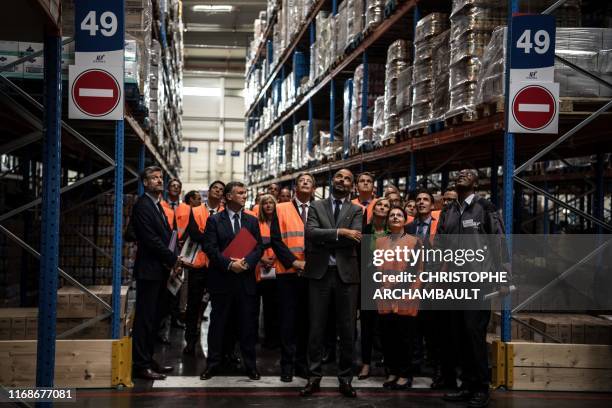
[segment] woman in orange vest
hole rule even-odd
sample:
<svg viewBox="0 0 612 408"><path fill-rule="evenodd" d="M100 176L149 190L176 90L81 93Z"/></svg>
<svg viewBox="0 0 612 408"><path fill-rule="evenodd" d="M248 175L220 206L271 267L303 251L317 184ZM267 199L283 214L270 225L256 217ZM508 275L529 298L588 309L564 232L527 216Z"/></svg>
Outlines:
<svg viewBox="0 0 612 408"><path fill-rule="evenodd" d="M256 279L258 283L258 291L263 303L264 341L263 345L267 348L275 348L280 342L280 328L278 314L278 298L276 278L276 270L275 265L277 260L271 245L271 238L270 227L276 211L276 200L272 194L263 194L259 200L259 209L258 216L260 230L264 251L260 261L256 267Z"/></svg>
<svg viewBox="0 0 612 408"><path fill-rule="evenodd" d="M361 345L362 366L358 376L358 380L364 380L370 377L370 369L374 336L378 322L378 313L374 310L370 310L364 307L360 309ZM371 221L363 227L363 240L369 239L370 243L370 251L376 249L376 239L387 235L386 221L390 208L390 203L388 199L384 198L379 198L376 202L373 208Z"/></svg>
<svg viewBox="0 0 612 408"><path fill-rule="evenodd" d="M407 299L379 299L377 304L382 330L382 339L384 359L388 376L382 387L398 390L402 390L412 387L412 372L413 336L417 328L418 301ZM421 246L421 240L404 232L404 227L407 215L402 207L395 207L390 210L387 219L387 226L390 235L376 239L376 248L380 250L394 250L398 247L411 249ZM382 274L384 283L381 283L381 289L415 289L421 287L421 282L417 280L413 283L392 283L383 278L406 272L417 274L423 271L423 265L421 261L416 262L414 266L410 266L410 260L406 261L402 258L387 262L377 268Z"/></svg>

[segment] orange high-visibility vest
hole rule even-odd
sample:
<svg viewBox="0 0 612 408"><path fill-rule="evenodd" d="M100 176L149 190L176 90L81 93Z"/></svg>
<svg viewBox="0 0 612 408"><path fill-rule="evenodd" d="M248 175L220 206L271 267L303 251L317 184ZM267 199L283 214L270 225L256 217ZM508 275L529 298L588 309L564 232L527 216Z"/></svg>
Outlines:
<svg viewBox="0 0 612 408"><path fill-rule="evenodd" d="M357 198L353 199L352 203L359 205L362 209L366 215L366 223L369 224L373 215L374 206L375 206L377 199L373 197L368 204L367 207L364 207L359 200L358 196Z"/></svg>
<svg viewBox="0 0 612 408"><path fill-rule="evenodd" d="M203 233L205 229L207 221L209 217L209 212L204 205L200 205L200 206L192 208L192 211L200 233ZM193 263L195 268L201 268L209 266L209 260L203 250L197 251L196 257Z"/></svg>
<svg viewBox="0 0 612 408"><path fill-rule="evenodd" d="M271 239L270 225L265 221L263 222L259 221L259 225L262 242L264 246L269 244ZM256 272L256 280L258 283L261 279L261 271L263 267L262 263L258 262L255 272ZM275 253L273 252L272 248L268 248L263 252L262 257L275 257Z"/></svg>
<svg viewBox="0 0 612 408"><path fill-rule="evenodd" d="M175 213L176 226L179 239L182 239L189 222L189 217L192 209L191 206L185 203L181 203L175 208L174 215Z"/></svg>
<svg viewBox="0 0 612 408"><path fill-rule="evenodd" d="M405 224L406 225L407 225L414 221L415 218L412 216L407 216L407 218Z"/></svg>
<svg viewBox="0 0 612 408"><path fill-rule="evenodd" d="M282 240L295 257L301 261L305 261L304 225L298 211L295 207L294 201L277 204L276 211ZM290 273L298 272L293 267L286 269L278 259L275 266L277 274Z"/></svg>
<svg viewBox="0 0 612 408"><path fill-rule="evenodd" d="M431 212L431 223L429 229L429 238L430 244L434 245L433 244L436 232L437 232L437 228L438 222L441 212L441 210L436 210ZM414 217L407 217L411 220L410 221L406 223L406 225L416 220L415 219Z"/></svg>
<svg viewBox="0 0 612 408"><path fill-rule="evenodd" d="M257 218L259 214L259 204L257 204L251 209L253 210L250 210L254 216L255 215Z"/></svg>
<svg viewBox="0 0 612 408"><path fill-rule="evenodd" d="M175 222L175 213L174 211L168 202L162 199L160 202L164 211L166 217L169 225L171 229L174 229L175 225L174 220Z"/></svg>
<svg viewBox="0 0 612 408"><path fill-rule="evenodd" d="M418 313L418 300L377 299L378 314L388 314L392 313L404 316L416 316ZM420 240L411 235L406 234L401 237L394 240L389 236L381 237L376 240L376 248L382 250L395 250L396 247L412 249L419 245ZM419 273L423 271L423 263L419 260L412 271L409 263L403 260L399 261L396 259L389 262L385 260L384 264L376 269L386 275L396 275L402 272L412 272ZM381 285L381 289L416 289L422 287L422 282L418 279L413 283L393 283L386 281Z"/></svg>

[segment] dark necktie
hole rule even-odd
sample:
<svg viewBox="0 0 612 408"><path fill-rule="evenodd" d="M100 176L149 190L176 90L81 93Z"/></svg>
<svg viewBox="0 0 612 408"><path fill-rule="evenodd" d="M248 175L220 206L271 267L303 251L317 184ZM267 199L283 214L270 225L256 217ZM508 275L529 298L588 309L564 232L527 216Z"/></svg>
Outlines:
<svg viewBox="0 0 612 408"><path fill-rule="evenodd" d="M210 209L209 214L210 212L210 216L214 215L215 214L215 210L214 209Z"/></svg>
<svg viewBox="0 0 612 408"><path fill-rule="evenodd" d="M174 210L177 204L176 202L170 202L171 208Z"/></svg>
<svg viewBox="0 0 612 408"><path fill-rule="evenodd" d="M240 229L239 216L239 214L237 213L233 215L233 226L234 234L237 235Z"/></svg>
<svg viewBox="0 0 612 408"><path fill-rule="evenodd" d="M363 207L367 207L369 205L369 201L362 201L361 204Z"/></svg>
<svg viewBox="0 0 612 408"><path fill-rule="evenodd" d="M307 220L306 215L307 214L306 212L307 204L302 203L301 206L301 211L300 215L304 225L305 225Z"/></svg>
<svg viewBox="0 0 612 408"><path fill-rule="evenodd" d="M343 201L335 199L334 202L335 206L333 216L334 214L334 221L337 222L341 207Z"/></svg>

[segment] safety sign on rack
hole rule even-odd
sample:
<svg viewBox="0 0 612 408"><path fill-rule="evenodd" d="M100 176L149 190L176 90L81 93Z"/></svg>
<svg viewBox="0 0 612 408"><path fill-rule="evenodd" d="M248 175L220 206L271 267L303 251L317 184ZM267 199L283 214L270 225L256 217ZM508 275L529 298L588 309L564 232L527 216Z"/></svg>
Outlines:
<svg viewBox="0 0 612 408"><path fill-rule="evenodd" d="M530 82L516 82L510 84L511 92L509 122L508 131L518 133L558 133L558 115L559 83L543 82L535 84Z"/></svg>
<svg viewBox="0 0 612 408"><path fill-rule="evenodd" d="M121 120L124 116L124 33L125 29L124 20L124 8L125 0L75 0L75 65L69 67L69 119Z"/></svg>
<svg viewBox="0 0 612 408"><path fill-rule="evenodd" d="M509 97L510 105L508 119L508 131L519 133L558 133L559 93L559 84L553 82L554 78L555 35L556 27L554 15L519 15L512 17L511 38L511 56Z"/></svg>
<svg viewBox="0 0 612 408"><path fill-rule="evenodd" d="M123 119L123 82L118 80L121 76L123 72L121 67L113 66L107 66L103 68L90 68L79 66L69 66L69 117L76 119L107 119L118 120Z"/></svg>

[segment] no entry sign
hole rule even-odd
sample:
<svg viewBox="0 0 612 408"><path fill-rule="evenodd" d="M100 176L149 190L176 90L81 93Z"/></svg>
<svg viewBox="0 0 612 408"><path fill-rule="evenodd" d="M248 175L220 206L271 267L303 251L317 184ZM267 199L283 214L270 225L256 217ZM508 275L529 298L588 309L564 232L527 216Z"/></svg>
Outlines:
<svg viewBox="0 0 612 408"><path fill-rule="evenodd" d="M511 93L509 123L508 132L525 133L558 133L558 106L559 84L543 82L535 84L531 83L520 82L511 84Z"/></svg>
<svg viewBox="0 0 612 408"><path fill-rule="evenodd" d="M69 114L70 118L81 119L93 119L116 120L123 119L123 81L118 80L123 76L122 67L115 67L93 68L74 66L69 66Z"/></svg>

